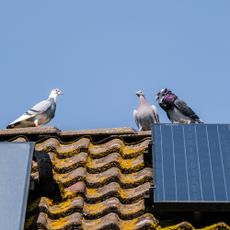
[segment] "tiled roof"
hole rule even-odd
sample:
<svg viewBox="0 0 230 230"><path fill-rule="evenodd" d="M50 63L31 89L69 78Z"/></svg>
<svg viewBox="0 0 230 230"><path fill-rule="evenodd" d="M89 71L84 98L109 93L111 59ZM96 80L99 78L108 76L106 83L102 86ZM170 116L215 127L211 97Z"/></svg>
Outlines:
<svg viewBox="0 0 230 230"><path fill-rule="evenodd" d="M144 195L149 189L152 182L152 169L144 165L143 153L147 150L151 140L150 133L148 132L139 136L134 130L128 128L124 129L113 129L89 131L76 131L62 132L51 128L43 131L28 129L8 130L1 134L7 135L11 137L12 141L21 141L25 140L36 139L36 150L45 152L49 154L53 164L54 178L61 189L62 200L57 203L46 197L42 197L30 203L28 207L26 229L33 229L37 228L46 229L71 229L75 228L92 229L130 229L153 228L157 225L157 221L152 214L145 210L144 199ZM136 140L129 140L130 135L136 136ZM15 138L15 132L17 132L17 136Z"/></svg>
<svg viewBox="0 0 230 230"><path fill-rule="evenodd" d="M150 210L145 206L144 197L152 184L152 169L148 163L144 160L152 140L150 132L142 132L138 133L129 128L102 129L94 130L72 131L64 132L52 127L45 127L41 128L35 128L4 130L0 131L0 141L36 141L36 150L46 152L50 156L53 166L54 179L58 183L61 193L61 200L56 201L47 197L39 197L29 203L27 210L27 216L25 229L46 229L50 230L79 229L122 229L126 230L137 229L153 229L160 228L160 225ZM194 229L190 223L183 222L177 225L169 227L169 229ZM223 222L206 229L230 229ZM32 170L33 177L37 179L37 165L34 163Z"/></svg>

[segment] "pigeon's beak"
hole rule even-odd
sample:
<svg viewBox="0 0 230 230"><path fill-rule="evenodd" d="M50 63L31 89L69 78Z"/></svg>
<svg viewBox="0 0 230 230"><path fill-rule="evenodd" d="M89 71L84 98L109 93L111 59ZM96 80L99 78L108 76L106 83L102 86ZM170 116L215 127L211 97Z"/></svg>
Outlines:
<svg viewBox="0 0 230 230"><path fill-rule="evenodd" d="M155 100L158 101L159 100L159 96L157 96L159 95L155 96Z"/></svg>
<svg viewBox="0 0 230 230"><path fill-rule="evenodd" d="M158 103L161 105L166 104L164 102L164 98L163 97L159 100L158 98Z"/></svg>

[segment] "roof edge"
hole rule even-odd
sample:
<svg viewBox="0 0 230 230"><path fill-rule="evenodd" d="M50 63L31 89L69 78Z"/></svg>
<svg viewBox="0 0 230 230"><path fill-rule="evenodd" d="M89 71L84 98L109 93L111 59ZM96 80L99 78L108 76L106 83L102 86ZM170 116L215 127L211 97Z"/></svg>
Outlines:
<svg viewBox="0 0 230 230"><path fill-rule="evenodd" d="M44 126L42 127L34 127L22 128L18 128L6 129L0 130L0 137L3 136L7 136L24 135L32 135L49 134L60 134L61 130L53 126Z"/></svg>
<svg viewBox="0 0 230 230"><path fill-rule="evenodd" d="M70 130L62 131L59 129L53 126L44 126L42 127L36 127L20 128L6 129L0 130L0 137L10 136L25 135L54 135L62 137L69 137L90 136L107 136L114 135L127 136L131 136L146 137L151 136L151 131L139 131L139 132L130 127L107 128L90 129L76 130Z"/></svg>
<svg viewBox="0 0 230 230"><path fill-rule="evenodd" d="M120 127L118 128L103 128L93 129L77 130L63 131L59 134L62 136L72 136L89 135L112 135L110 134L117 135L134 134L138 133L132 128L128 127Z"/></svg>

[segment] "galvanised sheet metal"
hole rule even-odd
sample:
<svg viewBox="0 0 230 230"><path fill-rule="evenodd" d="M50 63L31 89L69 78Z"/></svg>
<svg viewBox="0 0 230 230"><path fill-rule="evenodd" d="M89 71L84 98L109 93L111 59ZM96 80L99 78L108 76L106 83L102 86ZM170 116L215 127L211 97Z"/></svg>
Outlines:
<svg viewBox="0 0 230 230"><path fill-rule="evenodd" d="M226 124L155 124L152 129L153 135L153 163L155 183L154 194L154 202L161 203L175 203L179 202L186 203L229 203L230 199L230 125Z"/></svg>
<svg viewBox="0 0 230 230"><path fill-rule="evenodd" d="M25 143L8 143L2 142L0 145L0 229L11 230L23 230L24 228L25 215L28 195L31 167L32 159L34 148L34 143L29 142Z"/></svg>

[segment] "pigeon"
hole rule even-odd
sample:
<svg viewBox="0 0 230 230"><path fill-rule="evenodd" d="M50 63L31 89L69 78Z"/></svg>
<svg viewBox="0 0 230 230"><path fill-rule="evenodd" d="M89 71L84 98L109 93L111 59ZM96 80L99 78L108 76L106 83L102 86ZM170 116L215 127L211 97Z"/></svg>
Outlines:
<svg viewBox="0 0 230 230"><path fill-rule="evenodd" d="M59 89L53 89L50 94L47 100L44 100L40 102L35 105L21 116L6 127L7 129L12 128L16 128L35 127L39 127L40 125L48 123L54 116L55 115L56 105L57 96L61 95L62 93L63 92Z"/></svg>
<svg viewBox="0 0 230 230"><path fill-rule="evenodd" d="M151 128L153 123L160 123L159 116L156 108L154 105L150 105L145 98L143 91L139 90L141 91L137 91L136 94L139 98L140 99L140 103L138 107L138 108L133 111L133 115L135 119L135 121L139 129L139 131L151 130Z"/></svg>
<svg viewBox="0 0 230 230"><path fill-rule="evenodd" d="M183 123L187 124L194 123L203 123L198 116L184 101L179 99L172 91L166 88L164 88L157 93L156 98L160 106L166 113L169 119L172 123Z"/></svg>

